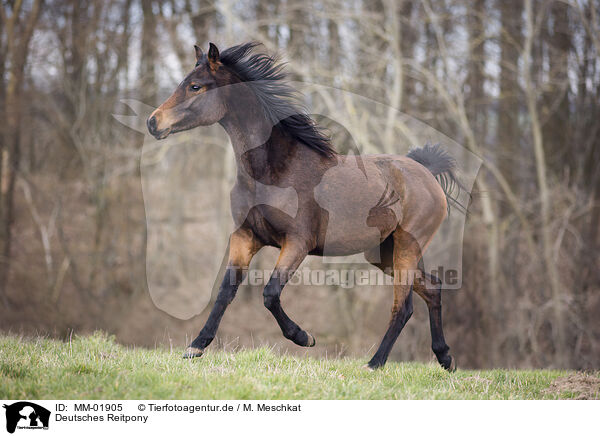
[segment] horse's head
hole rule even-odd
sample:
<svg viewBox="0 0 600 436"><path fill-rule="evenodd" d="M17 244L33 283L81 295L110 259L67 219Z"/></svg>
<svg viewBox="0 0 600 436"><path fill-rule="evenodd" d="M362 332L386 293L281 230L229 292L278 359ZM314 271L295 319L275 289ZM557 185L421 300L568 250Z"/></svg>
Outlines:
<svg viewBox="0 0 600 436"><path fill-rule="evenodd" d="M231 83L232 77L220 61L219 51L215 45L211 43L207 56L198 46L194 46L196 54L196 66L177 87L171 96L156 109L147 120L147 126L150 133L157 139L165 139L169 134L194 128L198 126L214 124L222 119L227 111L225 102L222 93L218 88Z"/></svg>

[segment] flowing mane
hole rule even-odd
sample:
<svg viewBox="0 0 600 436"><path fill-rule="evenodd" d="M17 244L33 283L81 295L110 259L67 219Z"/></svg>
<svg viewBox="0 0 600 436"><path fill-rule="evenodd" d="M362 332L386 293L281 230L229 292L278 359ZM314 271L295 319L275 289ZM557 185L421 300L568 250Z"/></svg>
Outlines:
<svg viewBox="0 0 600 436"><path fill-rule="evenodd" d="M278 62L278 58L262 53L253 53L254 48L262 44L255 41L231 47L223 51L220 55L220 62L237 74L243 82L250 83L268 120L279 127L294 139L325 156L332 156L336 154L328 137L307 113L306 109L299 103L299 93L286 82L286 74L283 69L284 65Z"/></svg>

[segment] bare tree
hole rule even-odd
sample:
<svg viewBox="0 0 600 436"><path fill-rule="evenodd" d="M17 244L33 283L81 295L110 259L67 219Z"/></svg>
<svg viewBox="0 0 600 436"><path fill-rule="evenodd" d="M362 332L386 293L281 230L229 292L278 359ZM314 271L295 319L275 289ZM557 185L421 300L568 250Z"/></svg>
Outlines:
<svg viewBox="0 0 600 436"><path fill-rule="evenodd" d="M11 2L8 6L0 8L0 24L3 29L0 51L0 73L1 82L0 101L3 119L2 140L0 147L0 220L1 224L0 233L0 290L4 304L8 304L5 294L6 285L10 268L15 184L21 156L20 142L21 130L21 118L24 106L22 100L26 64L29 52L29 46L40 12L42 4L42 0L35 0L27 11L22 1Z"/></svg>

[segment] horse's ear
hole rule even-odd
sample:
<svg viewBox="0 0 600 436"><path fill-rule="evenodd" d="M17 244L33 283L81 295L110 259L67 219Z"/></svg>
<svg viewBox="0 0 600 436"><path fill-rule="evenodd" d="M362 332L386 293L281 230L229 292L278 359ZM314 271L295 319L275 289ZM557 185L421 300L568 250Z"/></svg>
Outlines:
<svg viewBox="0 0 600 436"><path fill-rule="evenodd" d="M194 45L195 52L197 63L196 62L197 66L203 56L204 53L200 47L196 45Z"/></svg>
<svg viewBox="0 0 600 436"><path fill-rule="evenodd" d="M218 64L220 57L218 49L212 42L209 45L208 58L209 64L211 68L211 69L216 70L218 66L217 64Z"/></svg>

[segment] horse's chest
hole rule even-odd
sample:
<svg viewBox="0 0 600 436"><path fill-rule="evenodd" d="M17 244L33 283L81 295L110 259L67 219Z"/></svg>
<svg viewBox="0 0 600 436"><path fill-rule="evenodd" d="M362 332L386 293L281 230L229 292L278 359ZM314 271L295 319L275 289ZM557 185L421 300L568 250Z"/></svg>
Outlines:
<svg viewBox="0 0 600 436"><path fill-rule="evenodd" d="M270 243L274 239L278 239L276 234L285 233L298 214L299 204L297 191L292 188L283 188L271 185L267 185L256 182L249 186L237 184L231 192L231 209L236 228L245 223L251 227L257 236Z"/></svg>

